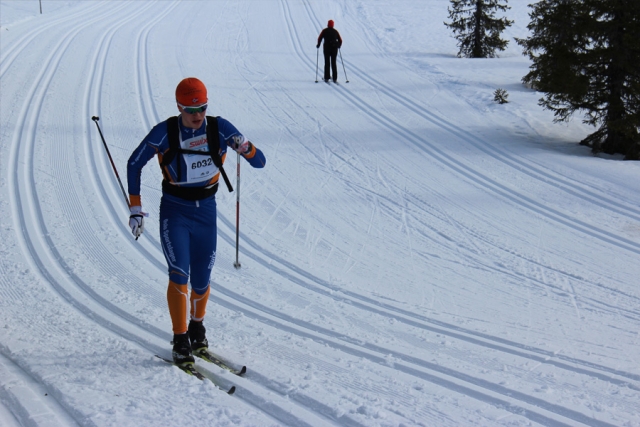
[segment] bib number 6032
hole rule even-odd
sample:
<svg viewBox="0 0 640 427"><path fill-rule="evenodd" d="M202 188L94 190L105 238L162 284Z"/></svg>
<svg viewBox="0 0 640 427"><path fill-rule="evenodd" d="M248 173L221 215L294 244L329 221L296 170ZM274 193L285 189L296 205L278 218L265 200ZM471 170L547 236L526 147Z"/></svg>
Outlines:
<svg viewBox="0 0 640 427"><path fill-rule="evenodd" d="M208 159L200 161L194 162L192 164L192 169L196 169L204 167L211 166L213 162L214 161L210 158L208 158Z"/></svg>

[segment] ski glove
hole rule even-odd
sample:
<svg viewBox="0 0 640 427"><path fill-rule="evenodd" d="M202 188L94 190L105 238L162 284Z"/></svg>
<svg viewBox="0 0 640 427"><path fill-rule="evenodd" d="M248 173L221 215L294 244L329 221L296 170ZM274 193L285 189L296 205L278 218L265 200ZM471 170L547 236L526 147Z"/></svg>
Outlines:
<svg viewBox="0 0 640 427"><path fill-rule="evenodd" d="M230 146L235 151L243 155L246 155L251 153L253 146L251 142L247 140L243 137L239 138L238 137L234 137L232 142Z"/></svg>
<svg viewBox="0 0 640 427"><path fill-rule="evenodd" d="M130 206L130 212L129 225L131 229L133 235L137 238L143 233L144 229L144 217L148 217L148 213L142 212L141 206Z"/></svg>
<svg viewBox="0 0 640 427"><path fill-rule="evenodd" d="M319 44L315 47L318 49L319 49L320 45Z"/></svg>

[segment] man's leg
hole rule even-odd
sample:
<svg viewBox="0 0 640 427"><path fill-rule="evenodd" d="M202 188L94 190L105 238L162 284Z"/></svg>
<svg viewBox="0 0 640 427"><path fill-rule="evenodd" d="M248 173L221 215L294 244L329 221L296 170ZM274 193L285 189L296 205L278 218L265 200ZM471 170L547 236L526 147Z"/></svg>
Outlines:
<svg viewBox="0 0 640 427"><path fill-rule="evenodd" d="M188 289L190 254L189 231L181 214L180 207L163 200L161 204L160 215L160 234L163 251L168 266L169 282L167 293L167 299L169 310L172 320L174 334L183 334L187 332L187 315L189 306Z"/></svg>
<svg viewBox="0 0 640 427"><path fill-rule="evenodd" d="M187 331L187 316L189 309L188 287L190 254L188 221L184 218L180 207L162 200L160 211L160 232L162 248L168 265L169 283L167 290L167 301L172 323L173 335L173 347L172 354L174 361L178 364L194 363Z"/></svg>
<svg viewBox="0 0 640 427"><path fill-rule="evenodd" d="M335 49L331 54L331 64L333 79L334 82L337 82L338 77L337 58L337 49Z"/></svg>
<svg viewBox="0 0 640 427"><path fill-rule="evenodd" d="M325 61L324 72L324 80L328 82L331 77L330 71L331 61L331 57L330 52L324 51L323 52Z"/></svg>
<svg viewBox="0 0 640 427"><path fill-rule="evenodd" d="M206 338L206 330L203 324L210 291L210 278L212 269L215 263L217 244L216 204L215 199L209 199L205 201L201 201L197 217L192 219L194 227L197 232L192 235L191 244L191 284L192 290L190 298L190 320L188 328L192 349L195 354L200 350L208 348L208 342Z"/></svg>

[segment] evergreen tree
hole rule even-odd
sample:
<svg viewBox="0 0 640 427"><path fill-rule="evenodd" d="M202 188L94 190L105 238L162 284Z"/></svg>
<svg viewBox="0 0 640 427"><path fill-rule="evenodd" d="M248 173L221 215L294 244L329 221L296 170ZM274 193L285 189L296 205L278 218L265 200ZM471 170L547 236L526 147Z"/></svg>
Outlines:
<svg viewBox="0 0 640 427"><path fill-rule="evenodd" d="M541 106L554 112L555 121L567 121L578 109L585 112L584 123L600 127L580 143L590 146L593 152L617 153L624 154L626 159L638 159L640 142L638 130L640 126L640 0L542 0L537 3L529 5L531 22L528 26L533 35L526 39L516 39L533 62L528 73L522 80L546 95L538 102Z"/></svg>
<svg viewBox="0 0 640 427"><path fill-rule="evenodd" d="M495 15L497 10L504 11L511 8L507 6L507 0L502 3L498 0L450 0L452 8L448 8L450 23L445 22L446 26L452 29L458 42L459 50L458 57L480 58L495 57L496 50L504 51L509 41L500 38L500 34L514 22L504 18L497 19Z"/></svg>

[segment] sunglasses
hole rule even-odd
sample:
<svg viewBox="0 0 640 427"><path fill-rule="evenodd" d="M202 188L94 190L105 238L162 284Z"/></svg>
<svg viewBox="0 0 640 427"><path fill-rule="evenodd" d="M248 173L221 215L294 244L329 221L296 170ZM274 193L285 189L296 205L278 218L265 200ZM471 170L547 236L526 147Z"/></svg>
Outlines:
<svg viewBox="0 0 640 427"><path fill-rule="evenodd" d="M178 104L186 114L194 114L204 112L206 111L208 104L203 104L199 106L191 107L184 106L180 104Z"/></svg>

